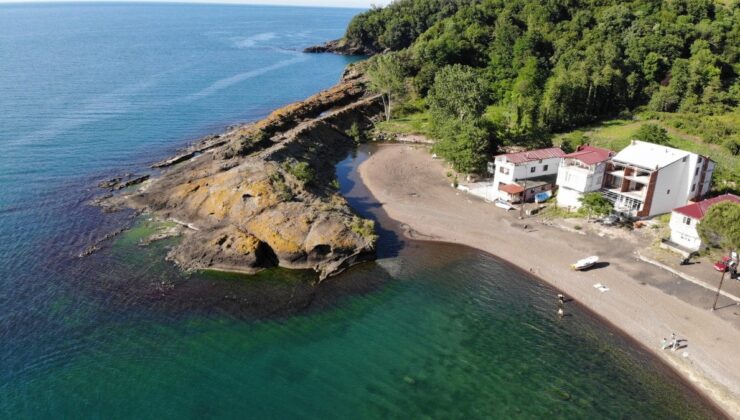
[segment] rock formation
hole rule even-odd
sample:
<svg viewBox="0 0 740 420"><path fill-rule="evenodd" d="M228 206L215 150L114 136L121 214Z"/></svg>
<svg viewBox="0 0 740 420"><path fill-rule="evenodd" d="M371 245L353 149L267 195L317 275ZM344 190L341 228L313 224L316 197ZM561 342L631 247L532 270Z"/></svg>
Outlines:
<svg viewBox="0 0 740 420"><path fill-rule="evenodd" d="M378 51L373 51L360 44L354 44L344 39L339 39L326 42L326 43L305 48L303 52L310 53L331 53L343 55L364 55L368 56L376 54Z"/></svg>
<svg viewBox="0 0 740 420"><path fill-rule="evenodd" d="M356 216L336 189L335 164L346 156L356 144L347 133L353 124L365 129L383 112L379 98L366 92L366 82L355 66L350 66L337 85L303 101L280 108L261 121L236 127L221 135L210 137L170 159L154 164L155 168L165 168L162 174L143 183L134 191L126 191L105 199L105 206L126 206L188 226L179 245L172 250L167 257L186 269L212 269L253 273L260 269L273 266L316 270L323 279L361 261L374 258L376 238L372 223Z"/></svg>

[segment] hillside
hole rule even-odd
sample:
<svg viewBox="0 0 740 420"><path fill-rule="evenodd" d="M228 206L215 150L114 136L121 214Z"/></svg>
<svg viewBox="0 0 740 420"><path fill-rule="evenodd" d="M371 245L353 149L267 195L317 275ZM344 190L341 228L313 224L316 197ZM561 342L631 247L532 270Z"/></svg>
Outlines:
<svg viewBox="0 0 740 420"><path fill-rule="evenodd" d="M399 0L384 8L374 8L353 18L340 45L370 54L383 52L370 60L381 86L375 88L399 104L390 114L415 122L438 140L435 150L461 171L480 171L485 163L478 155L507 145L536 146L551 144L553 133L567 132L606 119L632 117L637 112L650 112L667 126L679 127L735 156L740 152L737 117L740 89L737 76L740 72L740 5L701 0L653 1L640 0L625 2L614 1L458 0ZM423 119L431 124L418 124Z"/></svg>

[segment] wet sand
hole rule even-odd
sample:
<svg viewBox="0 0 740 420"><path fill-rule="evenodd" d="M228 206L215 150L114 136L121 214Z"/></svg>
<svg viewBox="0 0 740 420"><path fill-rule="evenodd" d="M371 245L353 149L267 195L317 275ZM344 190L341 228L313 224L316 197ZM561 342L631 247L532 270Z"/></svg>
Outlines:
<svg viewBox="0 0 740 420"><path fill-rule="evenodd" d="M740 418L740 330L704 307L695 306L646 283L647 278L670 281L670 274L637 259L631 246L609 238L564 231L538 222L534 219L518 220L514 212L507 212L481 200L452 188L445 174L448 170L441 161L432 159L426 147L389 144L379 146L359 168L361 179L389 216L404 225L408 237L464 244L491 253L533 273L601 316L650 350L675 369L734 418ZM568 265L584 256L601 255L601 265L586 272L573 272ZM676 352L659 349L662 338L670 338L672 331L688 345ZM609 291L601 292L592 286L598 283L608 286Z"/></svg>

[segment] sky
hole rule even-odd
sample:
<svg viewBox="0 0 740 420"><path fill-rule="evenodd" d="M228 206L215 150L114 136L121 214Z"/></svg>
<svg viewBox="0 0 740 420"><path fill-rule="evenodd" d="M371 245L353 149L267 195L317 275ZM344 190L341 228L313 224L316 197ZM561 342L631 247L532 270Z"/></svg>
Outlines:
<svg viewBox="0 0 740 420"><path fill-rule="evenodd" d="M382 6L388 4L392 0L136 0L143 1L160 2L164 1L198 3L216 3L221 4L225 3L234 4L263 4L293 6L314 6L337 7L364 8L368 8L372 5ZM0 3L14 3L37 2L67 2L71 0L0 0ZM99 0L90 0L93 1L101 1Z"/></svg>

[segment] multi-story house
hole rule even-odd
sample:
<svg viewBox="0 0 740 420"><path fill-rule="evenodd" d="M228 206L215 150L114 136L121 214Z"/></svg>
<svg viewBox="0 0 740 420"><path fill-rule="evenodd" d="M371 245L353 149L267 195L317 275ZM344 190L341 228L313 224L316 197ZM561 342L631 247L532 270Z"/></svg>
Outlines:
<svg viewBox="0 0 740 420"><path fill-rule="evenodd" d="M489 162L489 171L494 173L493 185L494 199L504 200L513 203L532 201L537 194L553 190L560 162L565 153L559 148L548 148L544 149L503 154L495 156L494 162Z"/></svg>
<svg viewBox="0 0 740 420"><path fill-rule="evenodd" d="M556 183L558 187L557 200L557 205L571 209L578 209L581 205L580 199L585 193L601 191L608 160L616 153L606 149L585 145L579 147L577 151L563 156L558 170Z"/></svg>
<svg viewBox="0 0 740 420"><path fill-rule="evenodd" d="M607 165L604 184L602 191L604 197L613 202L615 210L628 216L636 218L644 218L669 212L678 207L686 205L690 201L698 201L710 190L711 180L715 165L709 158L685 151L656 144L633 140L630 145L615 155Z"/></svg>

